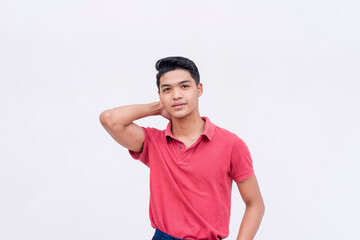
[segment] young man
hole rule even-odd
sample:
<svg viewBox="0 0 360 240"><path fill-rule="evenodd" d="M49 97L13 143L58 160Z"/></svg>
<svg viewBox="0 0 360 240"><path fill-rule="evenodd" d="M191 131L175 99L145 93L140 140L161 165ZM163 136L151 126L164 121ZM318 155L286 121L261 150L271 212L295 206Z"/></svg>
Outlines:
<svg viewBox="0 0 360 240"><path fill-rule="evenodd" d="M138 159L150 168L150 218L152 227L156 229L153 240L167 239L212 240L225 239L229 233L230 210L232 181L236 182L246 208L237 238L237 240L249 240L253 239L260 225L264 212L264 205L257 181L254 173L251 156L245 143L234 134L213 124L207 117L201 117L199 112L198 99L202 94L203 90L198 70L193 61L182 57L170 57L159 60L156 64L158 93L161 101L147 104L124 106L108 110L101 113L100 118L101 123L108 132L118 143L127 148L134 159ZM165 130L140 127L132 121L153 115L160 115L170 120Z"/></svg>

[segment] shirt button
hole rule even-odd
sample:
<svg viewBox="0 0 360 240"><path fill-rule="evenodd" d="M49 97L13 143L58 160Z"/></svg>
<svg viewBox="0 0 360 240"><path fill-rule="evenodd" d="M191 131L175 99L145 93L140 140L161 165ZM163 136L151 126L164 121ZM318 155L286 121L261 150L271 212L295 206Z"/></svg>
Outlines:
<svg viewBox="0 0 360 240"><path fill-rule="evenodd" d="M179 149L182 149L182 146L180 144Z"/></svg>

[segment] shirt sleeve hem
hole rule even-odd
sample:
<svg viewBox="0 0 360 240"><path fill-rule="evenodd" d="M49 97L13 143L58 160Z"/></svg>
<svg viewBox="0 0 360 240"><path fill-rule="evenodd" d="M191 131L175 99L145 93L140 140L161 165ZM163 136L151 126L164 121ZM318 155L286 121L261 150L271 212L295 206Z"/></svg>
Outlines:
<svg viewBox="0 0 360 240"><path fill-rule="evenodd" d="M248 178L254 174L254 170L252 168L250 171L246 172L246 173L239 176L235 178L234 179L235 182L237 183L242 181Z"/></svg>
<svg viewBox="0 0 360 240"><path fill-rule="evenodd" d="M129 149L128 148L129 153L133 159L138 160L142 157L141 156L147 153L147 151L146 151L148 143L147 142L147 133L144 127L141 127L145 135L145 137L143 145L142 152L135 152Z"/></svg>

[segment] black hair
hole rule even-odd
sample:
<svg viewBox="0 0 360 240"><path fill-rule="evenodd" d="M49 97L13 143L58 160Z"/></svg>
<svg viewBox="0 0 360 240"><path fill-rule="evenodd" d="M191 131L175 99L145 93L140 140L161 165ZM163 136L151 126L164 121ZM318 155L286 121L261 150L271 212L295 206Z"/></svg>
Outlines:
<svg viewBox="0 0 360 240"><path fill-rule="evenodd" d="M174 57L169 57L163 58L157 61L155 65L155 67L158 72L156 76L158 89L159 89L160 81L161 76L166 73L170 71L178 69L182 69L187 70L195 81L196 85L198 85L200 81L200 77L199 72L197 67L193 61L187 58L178 56L172 56Z"/></svg>

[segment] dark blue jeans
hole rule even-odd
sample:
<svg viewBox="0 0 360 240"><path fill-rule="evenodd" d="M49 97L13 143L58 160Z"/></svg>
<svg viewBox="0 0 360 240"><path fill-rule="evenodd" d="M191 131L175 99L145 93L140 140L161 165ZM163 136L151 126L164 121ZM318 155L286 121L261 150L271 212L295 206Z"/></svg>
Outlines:
<svg viewBox="0 0 360 240"><path fill-rule="evenodd" d="M155 233L152 239L153 240L184 240L182 239L178 239L180 238L173 237L157 229L156 229Z"/></svg>

